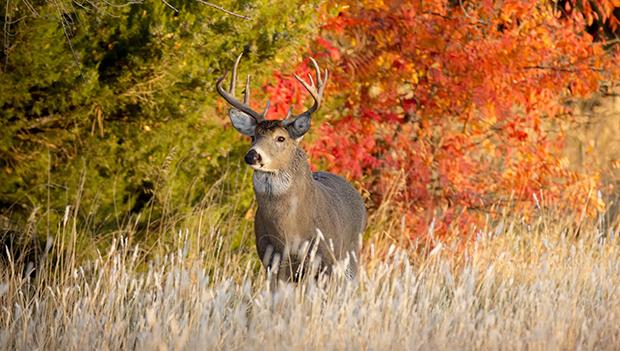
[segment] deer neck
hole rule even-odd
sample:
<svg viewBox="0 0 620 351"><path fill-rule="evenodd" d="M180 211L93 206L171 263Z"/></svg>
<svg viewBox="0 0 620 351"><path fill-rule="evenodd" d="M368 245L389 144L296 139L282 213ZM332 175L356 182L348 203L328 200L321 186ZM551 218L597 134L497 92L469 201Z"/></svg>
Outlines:
<svg viewBox="0 0 620 351"><path fill-rule="evenodd" d="M306 201L308 196L312 196L312 174L306 156L302 149L297 149L288 167L276 172L265 172L254 170L253 180L254 190L259 207L287 207L292 202L298 202L301 197ZM291 206L290 209L294 209L298 206Z"/></svg>

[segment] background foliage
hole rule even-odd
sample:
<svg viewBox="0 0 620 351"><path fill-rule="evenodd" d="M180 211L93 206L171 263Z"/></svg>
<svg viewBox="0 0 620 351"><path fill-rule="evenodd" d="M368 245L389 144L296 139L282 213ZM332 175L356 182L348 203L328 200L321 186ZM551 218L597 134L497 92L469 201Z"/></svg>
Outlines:
<svg viewBox="0 0 620 351"><path fill-rule="evenodd" d="M22 228L28 219L35 221L41 235L58 225L68 212L77 211L83 231L99 236L121 227L141 213L137 221L142 229L159 225L158 220L172 214L186 213L199 204L215 181L231 182L235 177L221 179L228 169L237 169L243 145L223 114L215 111L214 81L241 51L246 52L242 70L251 70L259 80L270 72L263 64L286 64L288 57L304 47L310 34L316 31L315 6L312 2L226 1L217 3L250 19L233 16L196 1L110 3L106 1L55 1L9 1L1 20L5 31L5 49L1 55L0 96L1 119L0 134L0 205L2 214L14 227ZM242 201L248 209L251 199L251 188L238 185L228 193L230 202Z"/></svg>
<svg viewBox="0 0 620 351"><path fill-rule="evenodd" d="M493 349L517 344L519 349L618 349L620 280L619 215L610 223L600 213L620 206L603 200L619 195L609 176L620 186L620 89L618 83L618 0L468 0L293 2L274 3L263 0L217 0L217 4L244 17L238 17L202 0L6 0L0 6L3 49L0 62L0 349L153 349L258 348L266 344L287 348L330 347L388 348ZM307 97L290 73L309 73L306 57L313 54L332 73L324 104L305 142L316 166L347 175L364 194L371 218L357 279L343 285L339 273L273 290L251 244L252 195L249 173L240 160L248 142L234 132L225 116L226 106L213 94L214 81L242 49L245 54L240 73L253 73L256 108L272 98L272 118L283 117L290 103L300 110Z"/></svg>
<svg viewBox="0 0 620 351"><path fill-rule="evenodd" d="M574 113L564 100L587 95L618 79L618 2L606 0L530 1L342 1L337 4L308 1L272 2L264 0L218 1L217 5L247 17L242 19L197 0L129 2L45 0L29 1L8 0L2 11L3 44L0 81L0 204L3 232L43 238L74 219L84 246L106 242L119 229L131 226L140 240L157 241L208 203L210 218L251 218L252 196L246 169L239 164L246 145L227 123L224 105L215 98L214 81L242 49L245 54L240 73L253 73L257 106L270 97L273 106L271 118L282 118L291 103L300 110L307 96L291 78L293 72L308 74L307 55L313 55L332 72L323 106L308 148L316 165L350 177L365 194L370 212L400 219L409 239L424 235L430 225L440 235L453 226L465 233L501 211L514 210L526 215L536 206L560 207L595 214L606 209L598 190L602 187L597 169L573 170L562 156L564 133ZM238 238L244 238L248 223L243 223ZM213 198L212 188L218 188L218 199Z"/></svg>
<svg viewBox="0 0 620 351"><path fill-rule="evenodd" d="M423 1L343 2L336 15L328 18L315 44L314 51L334 66L330 94L340 108L330 109L312 151L313 156L331 169L358 180L369 193L375 209L390 201L394 216L403 219L413 238L425 235L430 224L442 235L452 225L467 233L472 225L480 225L501 211L510 210L527 216L536 205L582 211L592 216L606 209L599 191L602 187L598 169L571 169L563 153L565 130L572 127L573 110L564 103L568 98L583 97L599 90L602 83L614 82L619 73L616 47L618 28L617 11L612 1L566 2L516 1ZM280 83L278 91L285 96L295 95L287 90L290 85Z"/></svg>

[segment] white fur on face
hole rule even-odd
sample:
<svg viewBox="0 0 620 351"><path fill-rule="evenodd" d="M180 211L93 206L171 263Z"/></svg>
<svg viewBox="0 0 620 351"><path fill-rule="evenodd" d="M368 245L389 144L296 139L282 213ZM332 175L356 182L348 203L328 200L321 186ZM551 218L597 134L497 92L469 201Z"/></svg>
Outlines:
<svg viewBox="0 0 620 351"><path fill-rule="evenodd" d="M289 173L285 172L265 172L259 169L254 168L257 170L254 172L253 179L254 189L256 193L266 194L271 195L280 195L286 192L292 183L292 177Z"/></svg>

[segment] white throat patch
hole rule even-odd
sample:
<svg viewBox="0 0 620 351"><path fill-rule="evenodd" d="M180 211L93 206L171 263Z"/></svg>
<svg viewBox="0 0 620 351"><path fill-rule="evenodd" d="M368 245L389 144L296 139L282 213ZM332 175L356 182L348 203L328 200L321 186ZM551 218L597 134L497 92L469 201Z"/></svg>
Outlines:
<svg viewBox="0 0 620 351"><path fill-rule="evenodd" d="M285 172L264 172L255 170L253 176L253 183L255 192L258 193L272 195L280 195L286 192L292 183L292 177L289 173Z"/></svg>

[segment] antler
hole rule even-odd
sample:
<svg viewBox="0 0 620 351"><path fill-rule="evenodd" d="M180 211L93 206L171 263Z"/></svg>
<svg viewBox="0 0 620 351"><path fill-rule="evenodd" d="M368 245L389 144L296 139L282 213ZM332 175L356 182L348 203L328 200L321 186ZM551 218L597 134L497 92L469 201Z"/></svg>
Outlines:
<svg viewBox="0 0 620 351"><path fill-rule="evenodd" d="M219 94L234 108L248 114L258 122L264 121L270 106L270 102L268 100L265 108L262 113L255 111L249 106L250 94L250 75L247 76L245 89L243 92L243 102L238 101L235 97L235 88L237 76L237 68L243 54L242 52L236 59L233 67L231 81L228 92L223 88L222 83L227 75L226 71L223 76L218 79L216 83L216 87Z"/></svg>
<svg viewBox="0 0 620 351"><path fill-rule="evenodd" d="M310 94L314 100L314 104L306 111L301 114L311 114L318 110L320 106L325 86L328 79L328 71L326 68L324 71L324 75L325 76L321 77L321 71L317 62L312 58L310 58L315 70L316 76L316 86L311 74L308 74L309 79L310 83L308 83L303 79L296 74L295 77L304 87ZM289 111L286 119L292 118L292 107Z"/></svg>

